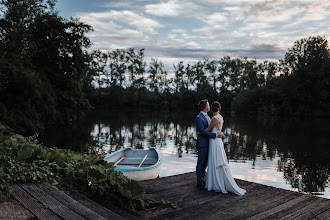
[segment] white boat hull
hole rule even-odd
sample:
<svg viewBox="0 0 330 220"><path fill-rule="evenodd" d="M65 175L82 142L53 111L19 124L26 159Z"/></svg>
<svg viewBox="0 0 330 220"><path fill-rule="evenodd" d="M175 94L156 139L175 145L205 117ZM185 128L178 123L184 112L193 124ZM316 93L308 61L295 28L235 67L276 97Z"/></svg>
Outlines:
<svg viewBox="0 0 330 220"><path fill-rule="evenodd" d="M132 171L120 171L122 172L124 176L128 177L128 178L136 181L140 181L154 179L158 177L159 176L160 166L159 166L155 168L150 170Z"/></svg>
<svg viewBox="0 0 330 220"><path fill-rule="evenodd" d="M139 181L148 180L156 178L159 176L160 166L162 162L162 156L159 151L155 148L151 148L147 150L134 149L130 148L126 148L117 151L111 154L106 156L104 160L105 160L109 163L115 164L119 161L118 165L116 166L115 170L124 173L122 174L132 180ZM142 165L140 167L139 164L143 161Z"/></svg>

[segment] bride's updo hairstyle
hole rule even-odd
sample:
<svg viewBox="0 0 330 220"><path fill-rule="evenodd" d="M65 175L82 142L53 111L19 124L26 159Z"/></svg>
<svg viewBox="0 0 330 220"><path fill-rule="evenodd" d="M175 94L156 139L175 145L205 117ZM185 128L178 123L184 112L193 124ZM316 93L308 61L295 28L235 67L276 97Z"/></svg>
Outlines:
<svg viewBox="0 0 330 220"><path fill-rule="evenodd" d="M221 106L221 104L219 102L215 101L211 104L211 108L213 112L218 112L220 110Z"/></svg>

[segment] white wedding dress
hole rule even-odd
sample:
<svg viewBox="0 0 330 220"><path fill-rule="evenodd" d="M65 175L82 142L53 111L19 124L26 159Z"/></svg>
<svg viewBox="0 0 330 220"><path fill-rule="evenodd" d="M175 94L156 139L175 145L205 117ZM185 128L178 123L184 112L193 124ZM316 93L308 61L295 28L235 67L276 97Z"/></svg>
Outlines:
<svg viewBox="0 0 330 220"><path fill-rule="evenodd" d="M227 157L225 151L223 142L221 138L216 138L214 139L210 138L209 144L208 161L206 183L206 187L209 191L213 190L217 192L227 193L230 192L239 195L245 195L246 191L238 186L232 176L228 164ZM221 131L224 121L221 115L218 114L212 117L218 119L218 123L212 130L213 133L218 133L218 131Z"/></svg>

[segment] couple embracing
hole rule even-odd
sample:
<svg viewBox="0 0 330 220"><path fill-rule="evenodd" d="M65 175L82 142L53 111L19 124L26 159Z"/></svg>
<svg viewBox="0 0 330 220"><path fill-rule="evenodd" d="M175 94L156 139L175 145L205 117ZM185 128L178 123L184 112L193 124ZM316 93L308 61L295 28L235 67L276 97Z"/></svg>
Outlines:
<svg viewBox="0 0 330 220"><path fill-rule="evenodd" d="M196 168L197 182L197 187L201 189L206 189L209 191L221 192L226 194L229 192L239 195L244 195L246 191L238 186L232 176L229 167L222 139L223 134L222 131L222 127L224 122L223 118L220 114L221 104L216 101L212 103L211 108L213 115L212 120L207 114L210 110L210 106L208 100L201 100L198 104L200 114L196 118L197 142L196 146L198 150L198 159ZM207 168L206 182L204 182L205 172L206 166Z"/></svg>

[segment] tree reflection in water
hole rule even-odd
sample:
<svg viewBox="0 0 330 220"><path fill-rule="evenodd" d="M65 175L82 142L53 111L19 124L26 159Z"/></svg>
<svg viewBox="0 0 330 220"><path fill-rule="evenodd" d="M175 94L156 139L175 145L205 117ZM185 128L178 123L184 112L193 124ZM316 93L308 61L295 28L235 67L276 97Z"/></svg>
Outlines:
<svg viewBox="0 0 330 220"><path fill-rule="evenodd" d="M230 161L244 163L252 160L252 170L258 157L264 160L273 160L280 157L275 169L283 174L283 178L293 187L302 192L317 194L324 192L325 188L329 186L329 148L330 138L328 134L330 130L330 120L306 119L300 120L273 118L250 119L242 118L231 118L224 115L225 122L223 130L225 135L223 139L226 152ZM170 114L155 112L146 114L128 113L109 114L103 113L94 113L81 130L90 132L85 134L91 138L85 138L86 152L94 154L102 154L114 152L124 147L129 147L140 149L151 147L156 147L160 149L165 149L168 141L173 141L177 155L180 159L185 154L198 154L195 146L196 140L194 121L197 113L186 114ZM81 151L81 139L79 145L76 149Z"/></svg>

